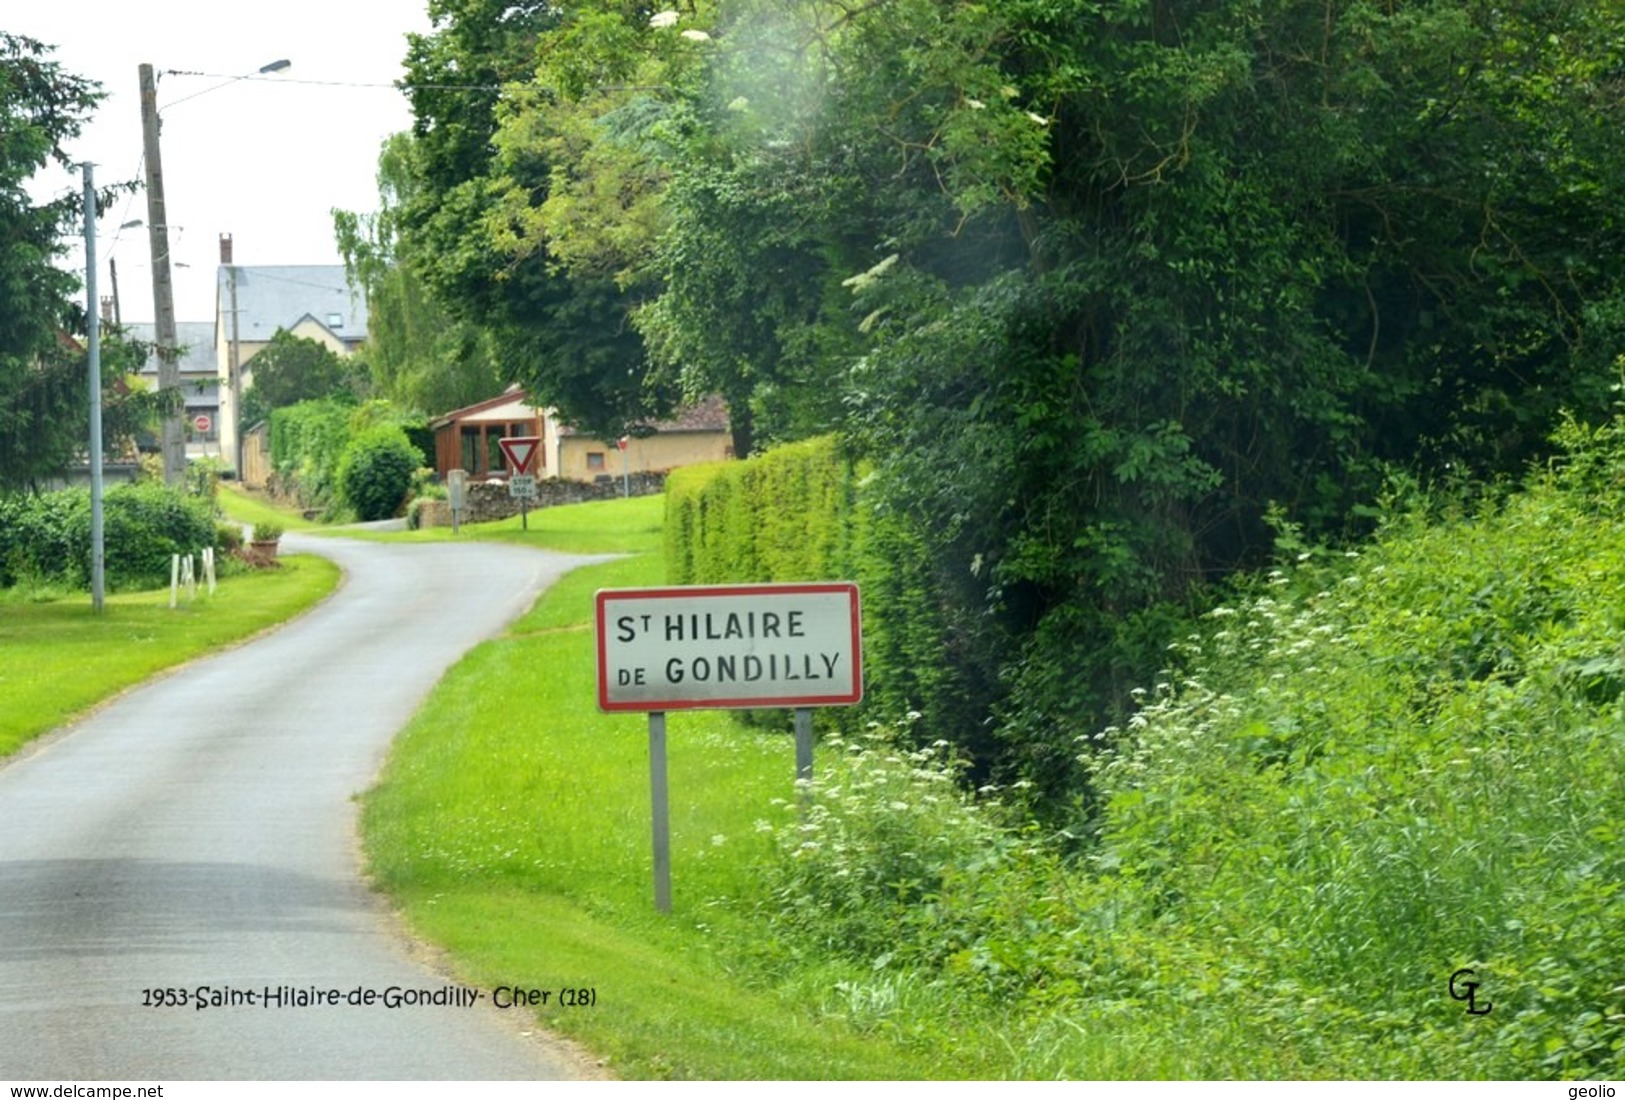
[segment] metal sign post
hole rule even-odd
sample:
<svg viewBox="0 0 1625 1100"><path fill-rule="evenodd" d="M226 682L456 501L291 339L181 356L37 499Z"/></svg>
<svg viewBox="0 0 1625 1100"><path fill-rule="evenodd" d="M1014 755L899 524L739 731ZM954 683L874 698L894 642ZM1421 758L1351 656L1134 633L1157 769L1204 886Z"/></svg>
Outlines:
<svg viewBox="0 0 1625 1100"><path fill-rule="evenodd" d="M811 805L811 783L813 776L813 743L812 712L810 708L798 707L794 711L795 734L796 774L799 806L801 815L804 821Z"/></svg>
<svg viewBox="0 0 1625 1100"><path fill-rule="evenodd" d="M813 749L812 707L857 704L862 696L859 592L851 582L599 590L595 599L599 707L606 712L641 711L649 714L651 801L656 909L670 913L670 855L668 813L666 715L669 710L786 707L795 709L796 778L804 807L809 804Z"/></svg>
<svg viewBox="0 0 1625 1100"><path fill-rule="evenodd" d="M671 879L666 738L666 716L664 712L654 711L648 714L653 866L655 906L658 912L667 913L671 912Z"/></svg>
<svg viewBox="0 0 1625 1100"><path fill-rule="evenodd" d="M520 500L521 504L522 530L528 530L528 502L537 496L536 481L533 475L515 474L510 477L508 486L510 496Z"/></svg>

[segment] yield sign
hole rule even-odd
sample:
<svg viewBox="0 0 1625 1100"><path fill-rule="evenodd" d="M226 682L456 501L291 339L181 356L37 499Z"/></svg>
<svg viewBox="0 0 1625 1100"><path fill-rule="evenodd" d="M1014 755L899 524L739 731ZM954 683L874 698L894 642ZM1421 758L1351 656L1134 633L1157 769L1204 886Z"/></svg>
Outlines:
<svg viewBox="0 0 1625 1100"><path fill-rule="evenodd" d="M498 441L508 461L511 474L523 474L527 472L535 456L540 444L540 437L508 437Z"/></svg>

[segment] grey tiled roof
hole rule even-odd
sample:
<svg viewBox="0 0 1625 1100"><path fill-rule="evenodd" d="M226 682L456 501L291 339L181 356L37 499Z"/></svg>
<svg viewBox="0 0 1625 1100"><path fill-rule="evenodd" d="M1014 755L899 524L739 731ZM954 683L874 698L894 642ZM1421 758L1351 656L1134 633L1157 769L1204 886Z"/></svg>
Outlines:
<svg viewBox="0 0 1625 1100"><path fill-rule="evenodd" d="M198 322L176 322L176 337L181 353L178 363L182 374L204 373L212 376L217 373L214 323L210 321ZM125 326L132 339L150 345L156 339L156 325L150 322L136 322ZM157 360L155 355L149 354L141 369L141 374L157 376Z"/></svg>
<svg viewBox="0 0 1625 1100"><path fill-rule="evenodd" d="M367 307L362 289L350 285L343 265L271 265L235 267L238 319L237 339L245 343L269 341L279 327L290 329L308 314L346 342L364 341L367 330ZM217 315L228 339L231 335L231 268L221 265L217 275L218 310ZM331 315L337 315L337 324L330 321Z"/></svg>

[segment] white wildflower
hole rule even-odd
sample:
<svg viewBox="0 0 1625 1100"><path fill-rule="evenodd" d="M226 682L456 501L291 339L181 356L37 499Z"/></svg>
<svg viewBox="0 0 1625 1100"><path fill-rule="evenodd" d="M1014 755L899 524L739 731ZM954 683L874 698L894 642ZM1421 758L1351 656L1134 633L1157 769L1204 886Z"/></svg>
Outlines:
<svg viewBox="0 0 1625 1100"><path fill-rule="evenodd" d="M711 36L706 31L695 29L687 29L680 32L680 36L687 40L697 42L707 42L711 40Z"/></svg>
<svg viewBox="0 0 1625 1100"><path fill-rule="evenodd" d="M985 103L975 98L967 98L965 101L967 106L971 109L976 110L981 110L985 109Z"/></svg>
<svg viewBox="0 0 1625 1100"><path fill-rule="evenodd" d="M664 29L675 25L681 16L678 11L667 9L652 15L649 22L650 27L656 29Z"/></svg>

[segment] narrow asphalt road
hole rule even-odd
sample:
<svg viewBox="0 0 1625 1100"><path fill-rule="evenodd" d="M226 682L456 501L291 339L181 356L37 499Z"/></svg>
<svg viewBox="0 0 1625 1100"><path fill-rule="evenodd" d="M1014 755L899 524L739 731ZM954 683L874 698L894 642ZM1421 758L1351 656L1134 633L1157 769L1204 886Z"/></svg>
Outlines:
<svg viewBox="0 0 1625 1100"><path fill-rule="evenodd" d="M360 882L354 796L371 784L393 737L449 664L526 609L539 591L584 559L492 544L387 545L289 535L283 551L315 550L340 562L347 574L339 593L310 614L248 645L191 664L115 701L43 747L0 768L0 1080L51 1082L95 1080L543 1079L576 1075L567 1051L483 999L474 1005L303 1005L311 990L456 999L458 986L416 962L390 928L387 907ZM235 991L236 1007L197 1007L198 987Z"/></svg>

